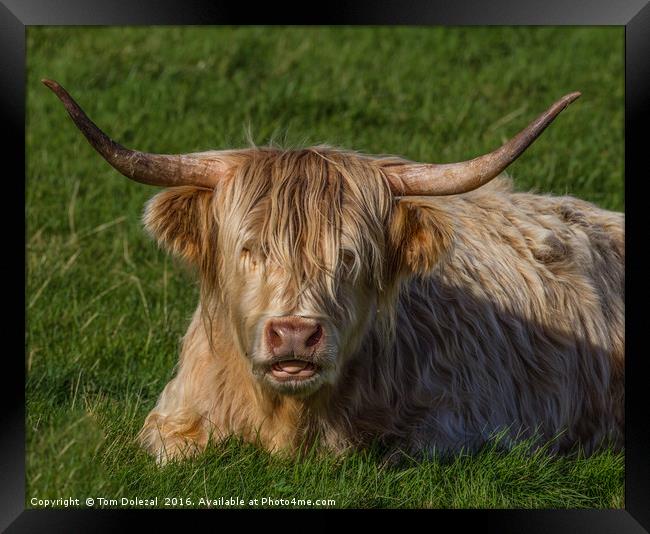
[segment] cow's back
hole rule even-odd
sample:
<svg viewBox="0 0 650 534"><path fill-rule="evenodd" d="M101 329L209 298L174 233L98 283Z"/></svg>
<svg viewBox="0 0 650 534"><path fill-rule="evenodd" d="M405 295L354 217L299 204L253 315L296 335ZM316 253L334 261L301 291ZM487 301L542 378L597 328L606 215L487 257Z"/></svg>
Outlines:
<svg viewBox="0 0 650 534"><path fill-rule="evenodd" d="M523 432L524 437L538 431L545 440L560 435L553 448L564 450L578 443L589 451L606 438L622 445L623 425L624 309L624 215L602 210L591 204L569 197L555 197L511 192L508 180L498 180L494 184L463 196L432 200L438 209L445 210L455 221L456 245L451 253L427 279L416 279L406 286L398 303L397 339L393 358L400 363L402 376L421 376L420 385L411 388L412 403L421 405L423 397L430 401L427 423L419 425L416 441L434 443L438 448L449 449L479 445L493 432L509 427L511 435Z"/></svg>

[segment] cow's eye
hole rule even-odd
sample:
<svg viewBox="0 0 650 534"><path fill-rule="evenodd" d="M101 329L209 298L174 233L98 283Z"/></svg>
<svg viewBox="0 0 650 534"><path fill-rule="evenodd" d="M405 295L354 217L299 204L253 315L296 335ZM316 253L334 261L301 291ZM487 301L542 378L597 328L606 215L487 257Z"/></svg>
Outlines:
<svg viewBox="0 0 650 534"><path fill-rule="evenodd" d="M351 251L347 250L343 250L341 257L342 264L344 272L346 276L351 274L354 268L355 264L356 257Z"/></svg>
<svg viewBox="0 0 650 534"><path fill-rule="evenodd" d="M257 262L252 253L250 249L244 247L241 250L241 254L240 254L243 265L247 268L253 268L257 266Z"/></svg>

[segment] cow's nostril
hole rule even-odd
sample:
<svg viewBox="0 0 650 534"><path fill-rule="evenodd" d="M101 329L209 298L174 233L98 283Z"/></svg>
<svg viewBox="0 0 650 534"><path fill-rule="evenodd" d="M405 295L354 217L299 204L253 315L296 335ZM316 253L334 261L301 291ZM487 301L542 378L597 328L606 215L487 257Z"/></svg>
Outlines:
<svg viewBox="0 0 650 534"><path fill-rule="evenodd" d="M322 336L322 327L319 325L317 325L315 330L308 339L307 338L306 345L307 347L311 347L317 344L320 340Z"/></svg>
<svg viewBox="0 0 650 534"><path fill-rule="evenodd" d="M273 328L270 328L268 338L269 336L269 343L273 348L278 347L282 345L283 341L282 334Z"/></svg>

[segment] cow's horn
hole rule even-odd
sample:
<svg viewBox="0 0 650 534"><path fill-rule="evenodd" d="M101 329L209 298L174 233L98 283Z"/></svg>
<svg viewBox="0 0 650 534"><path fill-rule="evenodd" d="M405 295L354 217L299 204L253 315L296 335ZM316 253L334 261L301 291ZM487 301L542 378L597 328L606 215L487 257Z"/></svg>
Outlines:
<svg viewBox="0 0 650 534"><path fill-rule="evenodd" d="M517 135L491 153L463 162L445 164L407 163L388 166L386 170L392 192L397 195L430 196L438 196L464 193L478 188L497 176L520 155L543 131L555 118L559 113L580 96L581 92L573 92L562 97Z"/></svg>
<svg viewBox="0 0 650 534"><path fill-rule="evenodd" d="M64 105L71 118L93 147L117 170L125 176L135 181L146 184L166 187L186 185L213 188L225 170L225 165L222 159L218 158L215 152L177 155L155 154L145 153L128 149L111 139L91 121L85 113L63 87L53 80L43 79L43 83L54 92Z"/></svg>

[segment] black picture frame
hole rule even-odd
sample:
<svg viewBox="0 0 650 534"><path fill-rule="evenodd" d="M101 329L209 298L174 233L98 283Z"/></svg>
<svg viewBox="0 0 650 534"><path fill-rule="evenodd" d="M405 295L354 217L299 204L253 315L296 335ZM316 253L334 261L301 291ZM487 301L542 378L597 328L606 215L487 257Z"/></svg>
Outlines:
<svg viewBox="0 0 650 534"><path fill-rule="evenodd" d="M14 166L3 166L5 199L12 199L3 206L5 237L17 241L5 244L5 261L1 263L6 280L25 279L25 233L14 231L20 204L25 205L25 162L25 95L26 27L38 25L156 25L207 24L406 24L429 25L608 25L625 26L626 103L625 118L626 281L626 405L625 510L434 510L418 512L433 514L430 525L451 521L456 529L471 524L490 531L511 532L633 533L650 531L650 427L647 423L645 392L649 379L641 349L642 324L645 318L641 251L644 184L647 179L645 125L649 123L650 83L650 6L646 0L545 0L490 0L448 0L432 2L361 2L323 5L324 9L294 8L283 10L274 4L255 7L198 0L179 1L157 0L68 0L50 3L44 0L2 0L0 7L0 83L2 122L6 135L3 158ZM17 341L27 322L25 291L14 290L25 312L21 317L18 302L5 301L5 310L12 310L3 324L9 339L16 339L16 350L4 342L4 383L0 391L3 398L0 467L0 528L10 532L112 530L146 512L149 529L162 518L169 527L171 510L158 514L137 510L25 510L25 365L17 347L26 345ZM185 529L189 524L185 516L181 523ZM291 514L314 512L293 510ZM256 514L275 512L258 510ZM10 289L18 284L6 284Z"/></svg>

